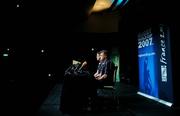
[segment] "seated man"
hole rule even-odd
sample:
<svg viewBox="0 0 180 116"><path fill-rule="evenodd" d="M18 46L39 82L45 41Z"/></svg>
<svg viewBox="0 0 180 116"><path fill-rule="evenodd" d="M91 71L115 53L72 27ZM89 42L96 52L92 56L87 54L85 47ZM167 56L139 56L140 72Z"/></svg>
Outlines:
<svg viewBox="0 0 180 116"><path fill-rule="evenodd" d="M96 60L99 62L98 65L96 73L94 75L95 78L98 77L99 71L101 65L100 58L100 52L97 52L96 56Z"/></svg>
<svg viewBox="0 0 180 116"><path fill-rule="evenodd" d="M115 66L114 65L108 58L108 52L105 50L101 50L103 51L100 51L99 55L99 59L100 63L99 63L97 71L94 75L95 79L97 80L98 86L108 85L112 85L113 83L113 74Z"/></svg>

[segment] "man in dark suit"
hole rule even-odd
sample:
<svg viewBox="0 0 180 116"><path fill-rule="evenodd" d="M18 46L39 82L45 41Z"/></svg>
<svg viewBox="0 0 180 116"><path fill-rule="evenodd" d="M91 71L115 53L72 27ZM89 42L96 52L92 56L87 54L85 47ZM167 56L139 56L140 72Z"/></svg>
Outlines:
<svg viewBox="0 0 180 116"><path fill-rule="evenodd" d="M97 71L94 75L96 81L97 79L97 82L101 85L99 86L104 85L112 85L113 81L113 75L114 69L115 67L113 63L108 57L108 52L107 50L103 50L101 51L100 52L100 63L98 67Z"/></svg>

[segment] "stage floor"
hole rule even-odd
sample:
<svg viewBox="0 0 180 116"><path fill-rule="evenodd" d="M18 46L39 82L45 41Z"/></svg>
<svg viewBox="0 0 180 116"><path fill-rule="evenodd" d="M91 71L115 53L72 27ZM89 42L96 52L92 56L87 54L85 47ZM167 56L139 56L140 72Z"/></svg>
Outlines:
<svg viewBox="0 0 180 116"><path fill-rule="evenodd" d="M80 110L82 111L64 113L59 110L60 103L60 99L62 87L62 83L58 83L60 84L55 85L51 92L40 108L37 114L39 116L65 116L78 115L97 116L101 115L110 116L150 116L161 116L159 115L168 116L172 116L176 114L175 110L159 103L152 100L150 100L141 96L137 94L137 89L133 86L122 83L117 83L117 92L115 92L119 99L119 105L116 104L116 102L111 95L107 97L108 96L105 97L101 94L98 95L98 98L95 110ZM84 109L88 109L86 106Z"/></svg>

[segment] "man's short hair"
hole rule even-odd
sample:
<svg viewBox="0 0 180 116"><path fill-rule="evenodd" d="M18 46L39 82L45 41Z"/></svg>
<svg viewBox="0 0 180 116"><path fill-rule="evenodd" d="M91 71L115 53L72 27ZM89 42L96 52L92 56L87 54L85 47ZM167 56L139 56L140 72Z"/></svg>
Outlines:
<svg viewBox="0 0 180 116"><path fill-rule="evenodd" d="M100 53L104 53L107 57L108 55L108 51L106 50L101 50Z"/></svg>

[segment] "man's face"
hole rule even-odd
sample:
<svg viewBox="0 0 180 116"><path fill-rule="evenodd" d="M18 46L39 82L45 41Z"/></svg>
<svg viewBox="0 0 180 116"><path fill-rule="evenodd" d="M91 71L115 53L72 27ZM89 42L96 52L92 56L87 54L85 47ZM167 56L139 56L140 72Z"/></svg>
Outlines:
<svg viewBox="0 0 180 116"><path fill-rule="evenodd" d="M100 52L100 61L101 61L105 60L107 56L102 52L101 54Z"/></svg>
<svg viewBox="0 0 180 116"><path fill-rule="evenodd" d="M97 52L96 57L97 61L100 61L100 54L98 53Z"/></svg>

